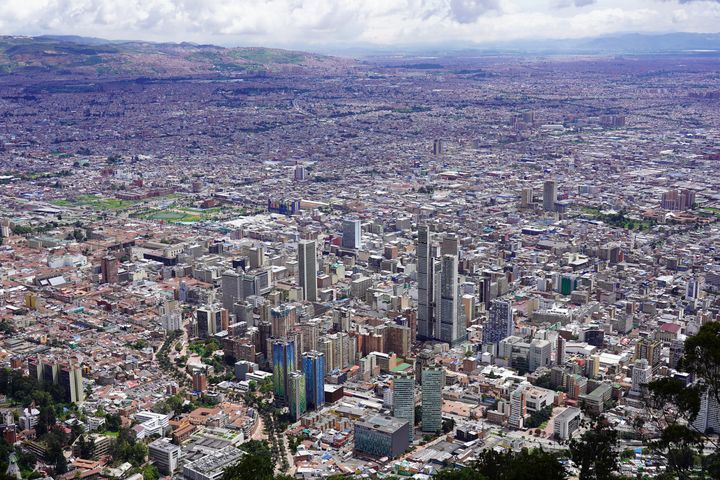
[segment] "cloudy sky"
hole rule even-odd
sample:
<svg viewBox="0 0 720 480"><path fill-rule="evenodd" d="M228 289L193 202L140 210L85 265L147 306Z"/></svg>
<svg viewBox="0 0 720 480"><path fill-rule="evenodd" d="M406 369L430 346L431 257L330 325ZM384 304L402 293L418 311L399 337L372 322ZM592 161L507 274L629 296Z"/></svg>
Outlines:
<svg viewBox="0 0 720 480"><path fill-rule="evenodd" d="M138 39L158 41L187 41L213 43L223 45L259 45L289 47L314 47L365 45L387 45L470 44L522 39L576 38L628 32L720 32L720 0L0 0L0 35L71 34L116 39Z"/></svg>

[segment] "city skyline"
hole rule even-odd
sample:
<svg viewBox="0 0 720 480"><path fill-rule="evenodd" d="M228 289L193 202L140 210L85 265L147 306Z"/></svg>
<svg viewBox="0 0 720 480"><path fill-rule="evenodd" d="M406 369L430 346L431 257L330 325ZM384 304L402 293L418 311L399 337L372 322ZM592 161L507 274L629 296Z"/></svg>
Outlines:
<svg viewBox="0 0 720 480"><path fill-rule="evenodd" d="M704 478L720 470L720 241L720 34L616 35L583 40L511 40L516 37L594 35L606 30L652 31L696 28L714 19L720 2L680 0L621 2L613 0L409 0L382 2L138 0L123 8L105 0L15 0L0 15L0 30L11 28L61 31L71 21L77 34L133 35L303 44L345 52L338 56L272 48L227 48L201 43L115 42L86 37L0 36L0 473L16 480L108 477L129 480L441 479L570 480L593 475L604 478ZM503 37L496 50L473 42Z"/></svg>

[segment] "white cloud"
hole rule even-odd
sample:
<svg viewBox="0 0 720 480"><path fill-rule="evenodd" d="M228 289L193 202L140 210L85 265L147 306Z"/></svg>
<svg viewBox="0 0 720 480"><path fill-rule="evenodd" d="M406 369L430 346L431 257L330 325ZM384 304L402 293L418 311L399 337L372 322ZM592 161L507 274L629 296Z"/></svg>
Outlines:
<svg viewBox="0 0 720 480"><path fill-rule="evenodd" d="M143 39L159 41L189 41L215 43L226 45L258 45L311 47L360 43L395 44L467 43L530 38L572 38L631 31L648 32L688 31L693 32L720 32L720 0L0 0L0 31L4 34L73 34L118 39Z"/></svg>

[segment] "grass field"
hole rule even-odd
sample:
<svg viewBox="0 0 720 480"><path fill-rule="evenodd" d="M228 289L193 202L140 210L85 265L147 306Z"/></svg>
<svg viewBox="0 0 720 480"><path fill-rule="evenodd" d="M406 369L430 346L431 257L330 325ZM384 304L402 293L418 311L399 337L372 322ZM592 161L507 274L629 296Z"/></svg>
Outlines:
<svg viewBox="0 0 720 480"><path fill-rule="evenodd" d="M69 199L55 200L50 203L59 206L89 206L94 208L97 210L119 210L128 208L134 205L137 202L126 200L122 200L94 195L81 195L73 199Z"/></svg>
<svg viewBox="0 0 720 480"><path fill-rule="evenodd" d="M141 218L151 220L160 220L168 222L198 222L202 220L202 215L183 211L165 210L151 210L139 216Z"/></svg>

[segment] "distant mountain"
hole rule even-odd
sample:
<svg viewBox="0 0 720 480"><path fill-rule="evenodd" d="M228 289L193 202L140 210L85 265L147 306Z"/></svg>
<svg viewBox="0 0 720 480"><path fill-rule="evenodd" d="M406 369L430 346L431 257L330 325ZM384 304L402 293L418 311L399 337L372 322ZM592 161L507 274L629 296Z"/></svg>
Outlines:
<svg viewBox="0 0 720 480"><path fill-rule="evenodd" d="M226 48L210 45L141 42L133 41L109 41L101 39L70 36L18 37L0 36L0 74L48 72L55 75L100 76L145 76L150 77L219 74L232 74L265 70L271 71L292 68L319 68L330 69L353 63L349 60L303 52L264 48Z"/></svg>
<svg viewBox="0 0 720 480"><path fill-rule="evenodd" d="M323 51L339 55L351 55L357 57L397 55L418 55L461 56L487 53L496 54L581 54L585 55L602 54L663 54L708 51L715 51L720 55L720 34L675 33L665 34L644 34L630 33L597 37L573 39L539 39L519 40L503 42L426 44L382 46L368 45L359 45L340 47L329 46Z"/></svg>

